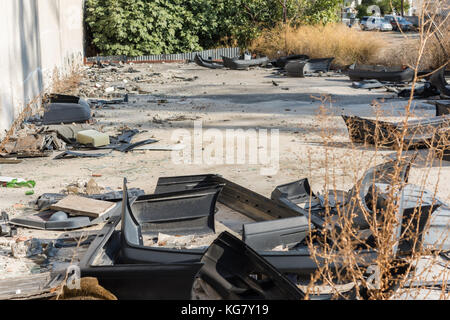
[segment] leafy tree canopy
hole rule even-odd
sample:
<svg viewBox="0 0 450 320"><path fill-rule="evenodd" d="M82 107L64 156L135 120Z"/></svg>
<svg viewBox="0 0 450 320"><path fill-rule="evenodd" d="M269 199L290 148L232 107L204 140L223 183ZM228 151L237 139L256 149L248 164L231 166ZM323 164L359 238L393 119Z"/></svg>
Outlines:
<svg viewBox="0 0 450 320"><path fill-rule="evenodd" d="M338 17L340 0L185 0L86 0L85 20L90 41L100 54L111 55L127 55L131 56L194 51L224 45L237 44L244 47L266 28L272 28L281 22L285 20L293 24L326 23L336 21Z"/></svg>

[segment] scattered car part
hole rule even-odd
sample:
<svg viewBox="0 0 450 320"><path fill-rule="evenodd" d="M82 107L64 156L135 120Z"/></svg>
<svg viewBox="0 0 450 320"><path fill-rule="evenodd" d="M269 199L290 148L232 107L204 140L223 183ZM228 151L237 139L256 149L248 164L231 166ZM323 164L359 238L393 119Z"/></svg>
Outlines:
<svg viewBox="0 0 450 320"><path fill-rule="evenodd" d="M68 159L81 157L79 158L100 158L105 156L111 153L111 151L107 152L98 153L88 152L78 152L67 150L57 155L52 160Z"/></svg>
<svg viewBox="0 0 450 320"><path fill-rule="evenodd" d="M10 223L17 226L45 230L52 230L56 231L61 230L71 230L83 228L99 224L109 220L117 208L102 215L97 218L93 218L82 216L73 217L66 214L64 215L58 212L50 211L45 211L34 214L11 219Z"/></svg>
<svg viewBox="0 0 450 320"><path fill-rule="evenodd" d="M353 216L352 220L355 226L362 229L369 226L365 218L365 214L373 212L366 204L366 200L370 191L371 184L372 186L375 180L379 183L384 183L390 179L394 170L396 170L396 161L392 161L373 167L366 171L361 179L352 189L347 192L330 190L327 205L332 208L341 207L343 212L347 212ZM303 212L307 211L306 215L317 228L325 228L325 221L322 215L325 208L325 202L313 193L307 179L304 179L276 187L271 196L272 199L285 206ZM399 164L401 181L407 181L410 166L409 162ZM360 202L354 204L356 193L359 193ZM341 228L335 224L334 228ZM303 204L304 208L299 207ZM358 185L359 189L355 186Z"/></svg>
<svg viewBox="0 0 450 320"><path fill-rule="evenodd" d="M433 73L429 79L430 83L440 91L441 95L445 96L450 97L450 86L447 82L445 78L445 73L446 65L445 65Z"/></svg>
<svg viewBox="0 0 450 320"><path fill-rule="evenodd" d="M395 123L366 119L355 116L342 115L347 127L351 141L355 143L367 143L375 145L390 147L396 145L398 137L403 129L404 124L401 122ZM407 126L407 131L404 140L404 149L423 148L429 148L432 140L438 129L448 127L450 122L450 117L446 115L442 116L416 120L408 121Z"/></svg>
<svg viewBox="0 0 450 320"><path fill-rule="evenodd" d="M184 234L188 231L203 233L210 231L214 232L214 215L215 203L222 186L215 186L204 188L145 196L135 208L139 208L137 217L133 215L133 205L128 201L122 209L120 262L125 263L159 263L198 262L204 250L181 250L144 246L142 232L146 231L157 232L162 230L166 233ZM158 210L154 218L148 217L154 210ZM169 217L163 219L165 212L169 212ZM183 230L185 225L187 230Z"/></svg>
<svg viewBox="0 0 450 320"><path fill-rule="evenodd" d="M400 252L404 253L420 252L423 247L430 247L430 243L435 241L432 247L439 250L448 250L450 247L448 236L446 236L441 224L441 218L445 216L445 212L449 213L449 209L430 192L416 185L408 184L403 189L402 210L403 208L402 226L400 240L398 246ZM437 213L440 215L437 220L434 216ZM431 219L428 229L426 227L430 219ZM448 227L448 219L447 221L447 229Z"/></svg>
<svg viewBox="0 0 450 320"><path fill-rule="evenodd" d="M293 60L309 60L310 58L309 56L300 54L293 54L295 55L284 56L272 61L271 62L272 65L277 68L284 69L287 63Z"/></svg>
<svg viewBox="0 0 450 320"><path fill-rule="evenodd" d="M377 80L373 79L369 79L371 80L363 80L359 82L353 82L352 85L353 88L362 89L370 89L381 88L385 87L385 84L382 83Z"/></svg>
<svg viewBox="0 0 450 320"><path fill-rule="evenodd" d="M218 201L228 207L256 221L265 221L293 217L297 217L301 215L308 216L308 210L304 208L285 206L217 175L210 174L206 175L171 177L165 177L159 178L155 193L162 193L179 191L205 187L220 183L225 185L220 193ZM284 273L290 273L302 275L309 275L317 270L318 267L316 261L311 256L308 248L300 246L294 250L284 251L258 251L258 253L279 270ZM197 261L202 256L203 251L197 249L179 250L160 248L151 248L158 249L160 255L157 259L169 259L174 262ZM376 252L372 249L368 250L361 250L358 263L361 267L369 265L371 261L376 258ZM329 266L332 269L340 267L342 262L338 261ZM323 220L321 218L316 220L315 225L320 226L324 224ZM324 258L316 257L319 264L325 263Z"/></svg>
<svg viewBox="0 0 450 320"><path fill-rule="evenodd" d="M446 115L450 114L450 101L443 102L437 101L436 101L436 116L439 116Z"/></svg>
<svg viewBox="0 0 450 320"><path fill-rule="evenodd" d="M294 182L278 186L274 190L271 195L271 199L281 205L291 209L309 218L314 225L319 228L324 228L324 220L315 209L316 207L320 211L322 208L319 200L312 191L307 178ZM304 208L299 207L300 204L305 204Z"/></svg>
<svg viewBox="0 0 450 320"><path fill-rule="evenodd" d="M0 236L5 237L12 237L16 235L17 235L17 229L13 226L10 225L9 216L7 213L2 211L1 213L0 228Z"/></svg>
<svg viewBox="0 0 450 320"><path fill-rule="evenodd" d="M255 250L271 250L278 246L282 245L284 247L291 247L297 245L306 238L310 230L308 221L305 216L298 216L300 217L287 218L263 222L252 223L243 225L243 241Z"/></svg>
<svg viewBox="0 0 450 320"><path fill-rule="evenodd" d="M298 216L299 212L284 207L278 204L274 201L218 175L210 174L205 175L184 176L174 177L160 177L154 192L157 194L160 193L172 192L184 190L190 190L198 188L220 184L224 186L219 196L218 201L228 207L256 221L264 221Z"/></svg>
<svg viewBox="0 0 450 320"><path fill-rule="evenodd" d="M214 60L206 60L202 58L199 54L197 54L194 59L195 63L200 66L212 69L220 69L224 68L224 65L213 61Z"/></svg>
<svg viewBox="0 0 450 320"><path fill-rule="evenodd" d="M39 211L48 210L52 204L54 204L63 199L66 195L65 194L51 193L45 193L38 198L36 202ZM98 200L117 202L122 200L122 191L111 191L113 192L102 193L104 194L82 195L82 196ZM128 194L132 197L137 197L145 195L144 190L137 188L128 189Z"/></svg>
<svg viewBox="0 0 450 320"><path fill-rule="evenodd" d="M380 192L377 190L378 185L388 185L392 182L394 177L398 179L399 191L398 199L392 199L392 201L396 200L400 203L397 212L397 219L401 221L406 207L405 202L408 199L404 197L402 186L408 181L409 172L411 164L411 160L400 161L394 160L373 167L367 170L359 182L348 192L347 201L340 205L343 209L344 214L348 216L348 220L351 221L354 228L365 229L370 227L369 219L378 213L373 210L383 209L385 202L380 204L381 209L371 203L376 197L379 205ZM399 174L396 176L396 171ZM401 236L398 233L397 237Z"/></svg>
<svg viewBox="0 0 450 320"><path fill-rule="evenodd" d="M45 110L43 118L43 124L47 125L51 124L72 123L76 123L89 121L91 118L91 112L89 104L87 103L51 103L45 106Z"/></svg>
<svg viewBox="0 0 450 320"><path fill-rule="evenodd" d="M77 96L52 93L53 94L48 95L48 102L53 103L69 103L80 104L89 106L89 103L84 99ZM44 101L45 103L45 99L44 97Z"/></svg>
<svg viewBox="0 0 450 320"><path fill-rule="evenodd" d="M390 67L374 65L360 65L355 63L350 67L348 71L348 75L352 81L357 81L373 79L380 81L395 82L408 82L413 80L414 74L414 70L407 68L403 69L402 67Z"/></svg>
<svg viewBox="0 0 450 320"><path fill-rule="evenodd" d="M262 300L299 300L304 298L305 294L291 282L278 270L264 259L259 254L246 244L229 233L225 232L220 235L208 249L200 260L204 264L200 270L198 276L202 280L202 284L206 283L209 287L213 289L220 298L228 300L249 300L253 299Z"/></svg>
<svg viewBox="0 0 450 320"><path fill-rule="evenodd" d="M248 60L236 58L230 58L223 56L222 58L225 67L230 69L237 70L245 70L249 68L249 67L260 66L264 66L268 64L270 60L266 57L264 57Z"/></svg>
<svg viewBox="0 0 450 320"><path fill-rule="evenodd" d="M436 87L432 85L428 82L427 82L422 85L416 85L413 95L414 98L426 98L430 97L437 96L441 93L440 92ZM398 92L398 97L410 98L412 89L408 88L409 89L403 89L402 91Z"/></svg>
<svg viewBox="0 0 450 320"><path fill-rule="evenodd" d="M330 68L332 62L335 58L322 58L318 59L301 60L291 61L286 64L285 69L289 77L303 77L307 74L319 72L328 72Z"/></svg>
<svg viewBox="0 0 450 320"><path fill-rule="evenodd" d="M131 206L130 216L134 218L142 231L150 232L156 234L160 232L167 234L175 234L177 235L189 233L200 234L214 232L215 228L214 221L215 203L223 185L216 185L216 186L193 190L184 191L166 194L146 195L138 197ZM129 220L124 220L124 226Z"/></svg>
<svg viewBox="0 0 450 320"><path fill-rule="evenodd" d="M79 264L82 277L94 277L98 279L100 285L114 294L119 299L124 300L137 299L141 300L184 299L191 299L192 285L195 277L202 265L201 263L170 264L125 264L118 261L119 252L121 248L120 235L115 229L120 221L120 209L106 224L89 247ZM126 194L124 197L125 201L120 204L123 205L127 200Z"/></svg>

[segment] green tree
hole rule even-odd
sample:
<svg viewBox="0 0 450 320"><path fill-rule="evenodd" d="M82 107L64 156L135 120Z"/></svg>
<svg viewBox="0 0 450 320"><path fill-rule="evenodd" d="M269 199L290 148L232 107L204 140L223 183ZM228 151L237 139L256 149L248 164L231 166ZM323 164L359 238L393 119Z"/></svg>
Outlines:
<svg viewBox="0 0 450 320"><path fill-rule="evenodd" d="M265 29L274 27L285 19L293 24L320 23L327 23L338 19L338 5L342 0L183 0L86 0L85 20L87 27L88 38L100 54L111 55L122 54L132 56L147 54L173 53L199 50L222 45L228 45L235 42L243 48L247 45Z"/></svg>

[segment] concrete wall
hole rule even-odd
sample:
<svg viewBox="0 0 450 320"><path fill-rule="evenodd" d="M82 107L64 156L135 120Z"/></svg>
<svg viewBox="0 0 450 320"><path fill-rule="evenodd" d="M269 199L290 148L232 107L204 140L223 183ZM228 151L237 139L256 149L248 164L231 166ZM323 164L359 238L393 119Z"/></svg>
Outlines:
<svg viewBox="0 0 450 320"><path fill-rule="evenodd" d="M83 53L83 6L84 0L0 0L0 139L29 101L51 85L51 79L56 66L60 73L68 72L72 63L82 63Z"/></svg>

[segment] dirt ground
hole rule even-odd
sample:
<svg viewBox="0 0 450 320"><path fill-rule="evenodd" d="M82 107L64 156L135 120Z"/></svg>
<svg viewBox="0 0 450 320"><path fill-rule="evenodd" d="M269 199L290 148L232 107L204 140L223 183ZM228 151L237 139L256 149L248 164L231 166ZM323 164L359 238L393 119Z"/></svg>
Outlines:
<svg viewBox="0 0 450 320"><path fill-rule="evenodd" d="M126 154L115 152L101 159L80 159L52 160L53 157L45 158L25 159L21 164L1 165L0 170L1 175L36 180L35 196L25 196L23 189L2 189L0 196L0 208L9 212L14 204L26 204L44 192L59 192L68 184L80 179L89 180L95 173L103 176L95 179L99 185L116 190L121 188L124 176L128 179L130 187L140 187L151 194L158 177L205 173L216 173L267 196L277 185L308 176L315 192L323 190L325 150L335 160L334 169L337 187L347 189L353 185L355 165L361 167L357 175L374 163L370 161L375 155L378 162L393 156L396 152L388 149L376 151L370 147L352 146L341 114L350 114L367 117L375 117L377 109L381 111L383 119L400 120L407 100L394 98L394 94L381 89L371 91L351 88L351 83L346 76L291 78L278 75L274 70L260 68L247 71L219 70L206 69L190 64L137 64L132 67L142 72L127 75L141 77L145 80L138 83L139 91L149 94L130 95L130 103L122 105L114 105L93 111L97 122L96 127L114 136L122 126L147 132L135 136L134 142L152 137L160 141L153 146L175 144L179 140L171 135L178 129L193 130L194 120L201 121L204 130L215 128L224 133L226 129L271 129L279 129L279 172L268 176L260 176L260 169L265 165L237 164L194 164L178 165L173 163L171 151L134 151ZM441 167L437 164L431 168L430 185L440 176L438 196L446 201L450 201L450 191L445 182L450 175L449 163L444 162ZM435 107L421 100L413 103L414 112L417 117L434 116ZM82 93L96 85L85 78L81 83ZM331 142L326 148L322 142L324 132L332 133ZM109 81L106 75L101 83L107 86L119 86L121 82ZM321 104L325 107L328 117L318 116ZM420 177L421 167L411 173L413 177Z"/></svg>
<svg viewBox="0 0 450 320"><path fill-rule="evenodd" d="M111 135L117 134L120 127L147 131L136 136L133 141L154 138L160 141L152 146L176 144L180 139L172 134L179 128L193 132L194 121L201 121L204 130L217 128L222 134L227 129L279 129L279 171L269 175L261 175L262 164L174 164L171 151L134 151L127 153L114 152L100 159L81 159L53 160L56 150L50 158L25 159L21 164L0 165L0 175L35 180L36 184L34 196L26 196L24 189L0 189L0 209L9 213L11 217L24 214L29 203L35 201L40 194L59 192L72 182L79 180L88 181L94 174L102 176L93 179L107 190L121 190L123 178L128 178L128 186L142 188L148 193L152 193L159 177L208 173L215 173L266 196L278 185L308 177L314 192L324 192L325 177L332 178L335 184L332 188L347 190L352 187L356 178L373 165L390 159L395 156L395 151L385 149L376 151L373 147L352 146L341 113L375 118L377 110L382 111L382 119L399 120L403 116L406 101L383 89L372 90L354 89L346 76L337 74L327 77L289 78L282 76L272 69L258 68L247 71L217 70L202 68L192 63L174 63L170 64L136 64L131 67L139 72L127 73L128 66L111 73L108 69L86 69L80 85L75 91L90 98L99 97L105 88L115 86L115 92L130 93L128 104L114 105L94 110L95 127ZM423 150L411 172L410 183L421 184L425 178L428 190L434 191L437 184L437 197L450 204L450 162L436 162L428 169L422 160L428 154ZM416 117L435 116L435 107L420 100L412 105ZM38 236L50 234L19 228L19 234ZM330 133L329 145L323 145L323 133ZM322 105L327 115L318 116Z"/></svg>

